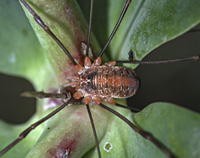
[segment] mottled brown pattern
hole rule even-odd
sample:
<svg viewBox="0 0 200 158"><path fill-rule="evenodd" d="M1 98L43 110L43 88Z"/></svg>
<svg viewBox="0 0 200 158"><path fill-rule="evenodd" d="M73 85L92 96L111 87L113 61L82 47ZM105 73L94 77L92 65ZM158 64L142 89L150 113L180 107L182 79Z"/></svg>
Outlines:
<svg viewBox="0 0 200 158"><path fill-rule="evenodd" d="M107 66L103 65L101 66L97 66L86 68L80 75L80 88L81 90L84 94L84 96L88 95L93 96L99 96L102 98L126 98L131 96L135 94L139 86L139 81L135 74L132 70L126 68L114 66Z"/></svg>
<svg viewBox="0 0 200 158"><path fill-rule="evenodd" d="M75 66L75 67L77 71L77 75L73 76L68 76L66 82L67 83L63 86L69 87L67 86L75 87L76 91L73 95L74 98L77 99L84 97L84 104L89 104L93 100L96 104L100 104L102 99L112 104L116 104L113 98L127 98L135 94L139 86L139 80L136 76L133 70L121 67L115 66L116 62L112 61L103 65L101 65L101 57L96 58L92 64L91 59L90 61L89 57L85 57L84 63L84 67L83 67L79 64Z"/></svg>

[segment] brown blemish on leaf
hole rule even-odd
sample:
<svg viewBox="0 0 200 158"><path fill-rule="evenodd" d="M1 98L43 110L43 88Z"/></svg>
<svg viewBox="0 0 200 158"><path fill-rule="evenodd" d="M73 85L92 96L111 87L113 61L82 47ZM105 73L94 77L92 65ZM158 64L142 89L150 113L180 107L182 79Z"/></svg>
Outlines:
<svg viewBox="0 0 200 158"><path fill-rule="evenodd" d="M72 135L71 134L69 140L67 134L63 139L57 146L53 147L47 151L47 158L70 158L70 153L71 155L76 148L78 144L79 140L79 134L77 133L75 133L72 139Z"/></svg>

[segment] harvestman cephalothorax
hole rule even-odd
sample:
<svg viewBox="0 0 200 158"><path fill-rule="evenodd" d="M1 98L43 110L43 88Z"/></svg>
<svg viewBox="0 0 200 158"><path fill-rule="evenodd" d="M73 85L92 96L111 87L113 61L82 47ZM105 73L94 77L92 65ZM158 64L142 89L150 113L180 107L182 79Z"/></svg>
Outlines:
<svg viewBox="0 0 200 158"><path fill-rule="evenodd" d="M112 104L116 104L113 98L126 98L135 94L139 86L139 81L136 75L132 70L120 67L115 67L116 64L125 63L152 64L176 62L188 61L195 60L199 60L199 56L195 56L187 58L181 59L170 60L162 61L131 61L133 60L125 61L112 61L104 65L101 65L101 58L108 44L109 44L117 30L126 12L131 1L128 0L126 1L121 15L116 26L113 31L105 46L100 53L98 58L96 58L93 63L88 56L90 42L91 24L92 18L93 0L91 3L89 30L87 43L86 56L84 60L84 67L77 63L66 48L43 21L35 12L30 5L23 0L20 0L21 2L29 11L34 17L36 21L57 43L63 50L69 58L78 73L76 76L72 76L68 77L66 82L61 88L60 93L56 93L32 92L25 93L22 95L29 97L38 97L43 98L47 97L54 98L59 98L63 99L64 104L41 120L31 126L21 133L18 139L17 139L11 144L0 152L0 156L4 154L16 144L24 138L25 138L28 133L37 126L51 117L68 105L69 103L73 103L74 99L79 99L84 97L83 101L86 105L91 122L97 147L98 154L99 158L101 155L98 138L95 127L90 110L89 105L92 101L108 111L114 114L120 118L128 124L134 131L138 132L141 136L150 141L162 151L166 156L171 157L175 157L173 153L166 147L156 139L148 133L141 130L123 116L117 112L106 106L102 102L102 100L106 101ZM75 87L76 89L75 93L71 93L71 91L68 91L68 87ZM67 150L67 154L62 156L68 157L71 151ZM109 91L105 91L106 88Z"/></svg>

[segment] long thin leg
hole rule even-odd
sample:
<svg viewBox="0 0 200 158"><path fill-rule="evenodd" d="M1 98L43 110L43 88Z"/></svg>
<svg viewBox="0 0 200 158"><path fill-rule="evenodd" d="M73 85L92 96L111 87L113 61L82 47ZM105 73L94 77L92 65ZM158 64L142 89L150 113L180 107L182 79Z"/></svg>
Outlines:
<svg viewBox="0 0 200 158"><path fill-rule="evenodd" d="M127 63L138 64L162 64L171 63L182 62L191 61L195 61L200 60L200 55L196 56L194 56L185 58L177 59L168 60L154 61L138 61L136 60L130 61L131 60L127 61L116 61L117 64Z"/></svg>
<svg viewBox="0 0 200 158"><path fill-rule="evenodd" d="M47 115L40 120L36 122L23 131L19 136L19 137L6 147L2 150L0 152L0 157L10 150L13 147L17 144L28 135L31 131L44 122L56 114L68 105L68 102L65 103L58 107L58 108ZM69 93L68 95L68 100L72 99L71 98L71 96Z"/></svg>
<svg viewBox="0 0 200 158"><path fill-rule="evenodd" d="M91 0L90 7L90 11L89 24L88 32L87 45L86 52L86 56L88 56L89 48L90 44L91 30L92 22L93 10L93 6L94 0Z"/></svg>
<svg viewBox="0 0 200 158"><path fill-rule="evenodd" d="M60 47L66 54L74 65L78 65L77 64L74 59L66 48L62 43L54 34L46 24L45 26L45 23L43 21L35 12L30 6L30 5L23 0L20 0L20 1L28 10L33 16L35 20L44 30L46 32L53 38Z"/></svg>
<svg viewBox="0 0 200 158"><path fill-rule="evenodd" d="M148 133L141 130L135 126L135 125L122 115L114 110L106 106L101 103L102 104L99 104L101 107L112 113L118 117L131 127L134 131L138 133L144 138L150 141L162 151L167 157L171 158L175 158L175 155L168 149L156 139Z"/></svg>
<svg viewBox="0 0 200 158"><path fill-rule="evenodd" d="M132 107L124 106L119 104L115 104L115 106L116 106L127 109L134 111L132 112L138 112L142 110L140 109L139 109Z"/></svg>
<svg viewBox="0 0 200 158"><path fill-rule="evenodd" d="M94 136L97 149L98 155L99 158L101 158L101 154L100 150L99 143L95 127L91 111L90 112L90 108L88 104L86 104L86 108L89 116L92 128ZM86 53L86 57L88 57L89 48L90 44L91 31L92 21L93 9L93 5L94 1L92 0L91 0L90 7L90 11L89 26L88 35L87 44Z"/></svg>
<svg viewBox="0 0 200 158"><path fill-rule="evenodd" d="M119 27L119 24L120 26L122 19L123 21L123 18L128 8L130 3L131 3L131 0L126 0L126 1L121 14L113 30L106 43L104 47L101 51L99 55L99 57L101 57L105 51L105 50L111 41L116 32Z"/></svg>
<svg viewBox="0 0 200 158"><path fill-rule="evenodd" d="M101 158L100 147L99 148L99 143L96 131L94 123L92 116L92 113L91 112L88 104L86 104L86 106L90 120L93 132L96 144L98 155L99 158Z"/></svg>

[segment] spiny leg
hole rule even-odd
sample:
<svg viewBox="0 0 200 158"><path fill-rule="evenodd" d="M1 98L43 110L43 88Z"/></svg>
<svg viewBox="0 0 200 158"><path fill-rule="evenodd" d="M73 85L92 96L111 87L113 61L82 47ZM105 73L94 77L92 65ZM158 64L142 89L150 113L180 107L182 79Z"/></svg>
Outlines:
<svg viewBox="0 0 200 158"><path fill-rule="evenodd" d="M13 147L17 144L28 135L31 131L44 122L56 114L68 105L68 103L69 102L67 102L63 104L53 111L41 119L30 126L22 132L19 136L19 137L6 147L2 150L0 152L0 157L10 150ZM69 92L67 95L68 97L68 101L71 99L71 95Z"/></svg>
<svg viewBox="0 0 200 158"><path fill-rule="evenodd" d="M24 1L26 0L20 0L20 1L28 10L33 16L35 20L44 30L46 32L53 38L60 47L66 54L74 65L77 65L76 61L74 59L66 48L62 43L55 35L50 29L43 21L35 12L30 6L29 4Z"/></svg>
<svg viewBox="0 0 200 158"><path fill-rule="evenodd" d="M112 113L116 116L118 117L131 127L134 131L138 133L144 138L150 141L151 142L163 152L167 157L171 158L175 158L175 155L168 149L156 139L148 133L141 130L135 126L135 125L122 115L116 111L106 106L101 103L101 104L98 105L100 106L108 111Z"/></svg>
<svg viewBox="0 0 200 158"><path fill-rule="evenodd" d="M99 55L99 57L101 57L105 51L105 50L111 41L120 25L122 20L123 20L125 14L131 2L131 0L126 0L126 1L121 14L114 28L107 41L104 47L101 51Z"/></svg>

